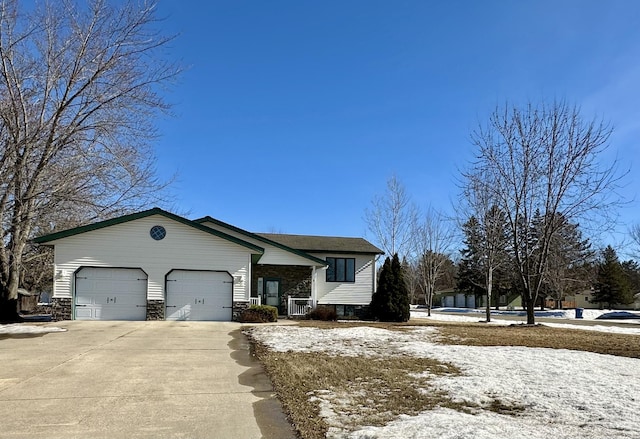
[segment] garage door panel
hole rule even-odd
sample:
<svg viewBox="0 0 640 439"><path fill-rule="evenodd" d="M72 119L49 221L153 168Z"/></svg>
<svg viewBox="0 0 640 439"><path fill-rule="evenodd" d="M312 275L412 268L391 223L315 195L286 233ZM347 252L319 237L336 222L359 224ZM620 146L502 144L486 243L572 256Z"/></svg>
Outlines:
<svg viewBox="0 0 640 439"><path fill-rule="evenodd" d="M76 275L75 302L75 318L81 320L146 320L147 275L140 269L83 267Z"/></svg>
<svg viewBox="0 0 640 439"><path fill-rule="evenodd" d="M81 320L88 319L92 319L93 315L93 309L91 308L76 307L76 319Z"/></svg>
<svg viewBox="0 0 640 439"><path fill-rule="evenodd" d="M167 293L166 310L167 320L230 321L232 314L232 296L233 284L231 276L227 272L174 270L167 277Z"/></svg>

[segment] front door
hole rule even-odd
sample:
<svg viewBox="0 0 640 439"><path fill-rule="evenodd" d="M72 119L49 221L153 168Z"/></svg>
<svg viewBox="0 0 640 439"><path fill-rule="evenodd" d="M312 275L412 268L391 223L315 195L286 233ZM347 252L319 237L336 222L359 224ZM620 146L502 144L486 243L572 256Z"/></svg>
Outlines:
<svg viewBox="0 0 640 439"><path fill-rule="evenodd" d="M279 280L267 279L265 282L265 304L271 306L278 308L279 312L281 311L280 282Z"/></svg>

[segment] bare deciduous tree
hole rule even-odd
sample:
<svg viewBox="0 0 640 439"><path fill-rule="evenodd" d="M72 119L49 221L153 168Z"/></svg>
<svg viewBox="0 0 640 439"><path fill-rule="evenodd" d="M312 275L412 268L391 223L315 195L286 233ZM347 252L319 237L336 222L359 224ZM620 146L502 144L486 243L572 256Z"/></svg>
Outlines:
<svg viewBox="0 0 640 439"><path fill-rule="evenodd" d="M417 262L413 259L409 260L405 258L402 264L404 272L404 278L408 291L410 304L415 304L418 302L420 282L419 273L419 268Z"/></svg>
<svg viewBox="0 0 640 439"><path fill-rule="evenodd" d="M154 175L154 156L149 142L156 136L152 120L157 113L169 109L158 90L179 73L178 67L158 57L160 50L171 40L154 29L157 24L152 3L127 1L115 6L103 0L93 0L82 6L70 1L41 3L31 12L22 11L18 0L0 0L0 216L2 220L2 245L0 249L0 319L16 318L15 306L27 242L35 234L50 231L59 219L80 218L84 220L102 218L140 207L157 200L163 185Z"/></svg>
<svg viewBox="0 0 640 439"><path fill-rule="evenodd" d="M441 214L432 208L428 208L422 218L421 222L415 222L413 228L413 245L418 267L420 283L425 296L428 314L430 316L437 281L444 275L446 263L450 261L451 249L454 239L454 230L449 221Z"/></svg>
<svg viewBox="0 0 640 439"><path fill-rule="evenodd" d="M586 121L581 117L578 109L563 102L556 102L549 105L518 107L506 105L492 113L486 126L480 126L472 135L472 141L477 150L477 159L463 175L464 181L479 185L478 190L489 194L506 216L510 241L523 299L527 310L527 324L535 323L534 309L541 287L548 262L549 247L558 230L557 222L548 220L560 215L572 222L593 220L592 213L597 212L602 217L614 212L619 200L616 190L621 177L616 164L604 165L601 161L602 152L607 148L611 130L607 125L593 121ZM533 222L537 210L543 219L533 242L529 232L534 226Z"/></svg>
<svg viewBox="0 0 640 439"><path fill-rule="evenodd" d="M638 258L640 258L640 223L635 223L637 224L632 225L629 232L631 237L635 244L636 248L635 247L635 252Z"/></svg>
<svg viewBox="0 0 640 439"><path fill-rule="evenodd" d="M387 255L393 255L397 253L401 258L405 257L410 249L412 237L412 226L417 216L417 210L405 188L395 175L387 181L387 189L384 194L375 196L371 203L371 208L365 210L364 218L368 229L375 238L376 242Z"/></svg>
<svg viewBox="0 0 640 439"><path fill-rule="evenodd" d="M491 177L480 170L473 174L467 174L465 183L462 188L462 210L464 221L473 218L476 223L477 238L479 241L469 250L475 252L473 256L482 272L482 283L481 287L486 292L486 321L491 322L491 308L494 280L494 272L509 261L508 252L508 239L505 214L498 206L498 202L493 192L485 190Z"/></svg>

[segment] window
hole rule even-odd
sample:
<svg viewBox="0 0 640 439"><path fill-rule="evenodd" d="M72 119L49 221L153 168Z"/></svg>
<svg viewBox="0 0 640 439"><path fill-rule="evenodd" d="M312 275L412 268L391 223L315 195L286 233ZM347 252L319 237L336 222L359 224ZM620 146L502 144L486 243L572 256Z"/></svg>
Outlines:
<svg viewBox="0 0 640 439"><path fill-rule="evenodd" d="M326 257L328 267L326 273L326 282L355 282L355 258L340 258Z"/></svg>
<svg viewBox="0 0 640 439"><path fill-rule="evenodd" d="M166 236L166 232L165 228L159 225L156 225L152 227L150 231L150 235L153 239L158 241L162 240Z"/></svg>

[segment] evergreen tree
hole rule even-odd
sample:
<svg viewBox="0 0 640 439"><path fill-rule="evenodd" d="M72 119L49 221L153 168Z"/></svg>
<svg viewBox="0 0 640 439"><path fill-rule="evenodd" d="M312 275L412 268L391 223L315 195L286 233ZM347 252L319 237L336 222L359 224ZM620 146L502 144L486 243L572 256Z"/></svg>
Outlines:
<svg viewBox="0 0 640 439"><path fill-rule="evenodd" d="M370 307L370 311L373 317L380 321L393 322L399 322L408 321L410 311L408 290L405 282L401 264L396 253L393 258L386 258L380 273L377 290L373 295Z"/></svg>
<svg viewBox="0 0 640 439"><path fill-rule="evenodd" d="M393 321L404 322L408 321L410 317L410 304L408 291L404 275L402 264L401 265L397 252L393 257L391 265L391 269L394 279L392 299L392 304L393 314L392 319Z"/></svg>
<svg viewBox="0 0 640 439"><path fill-rule="evenodd" d="M578 224L571 224L562 214L557 214L554 219L557 230L549 243L549 252L547 266L544 272L543 291L554 299L559 308L565 296L589 287L592 281L590 263L594 255L588 239L583 239Z"/></svg>
<svg viewBox="0 0 640 439"><path fill-rule="evenodd" d="M595 287L594 297L593 301L602 304L606 303L610 309L614 304L627 304L633 301L630 288L622 266L615 251L611 246L608 246L602 253L602 260L598 267L597 280Z"/></svg>
<svg viewBox="0 0 640 439"><path fill-rule="evenodd" d="M475 216L471 216L467 222L463 224L462 228L465 237L463 241L465 247L460 251L461 255L456 281L456 290L478 296L484 294L485 290L485 282L483 269L481 263L481 252L482 238L480 229L480 225Z"/></svg>
<svg viewBox="0 0 640 439"><path fill-rule="evenodd" d="M510 288L507 267L510 259L508 252L508 240L505 217L504 213L494 205L489 208L480 218L473 216L462 226L465 237L464 243L466 247L461 251L462 255L456 286L458 290L472 293L477 296L485 294L487 298L486 305L487 321L490 321L490 307L492 303L498 304L499 300L495 300L501 293Z"/></svg>
<svg viewBox="0 0 640 439"><path fill-rule="evenodd" d="M391 259L387 257L380 271L377 288L372 297L370 308L371 315L376 319L382 321L388 321L387 315L391 308L391 286L392 282Z"/></svg>
<svg viewBox="0 0 640 439"><path fill-rule="evenodd" d="M640 265L634 260L629 260L622 263L622 268L624 273L627 280L627 283L630 289L630 295L635 299L639 301L640 297L637 295L640 295Z"/></svg>

